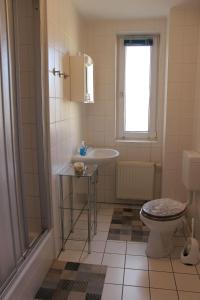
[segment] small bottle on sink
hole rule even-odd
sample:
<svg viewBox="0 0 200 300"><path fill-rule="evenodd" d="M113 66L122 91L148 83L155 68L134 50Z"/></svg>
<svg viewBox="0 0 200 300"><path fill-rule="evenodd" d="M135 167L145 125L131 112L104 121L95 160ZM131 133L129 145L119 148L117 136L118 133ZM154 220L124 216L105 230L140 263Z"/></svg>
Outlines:
<svg viewBox="0 0 200 300"><path fill-rule="evenodd" d="M87 148L84 141L81 142L80 150L80 154L81 156L85 156L87 151Z"/></svg>

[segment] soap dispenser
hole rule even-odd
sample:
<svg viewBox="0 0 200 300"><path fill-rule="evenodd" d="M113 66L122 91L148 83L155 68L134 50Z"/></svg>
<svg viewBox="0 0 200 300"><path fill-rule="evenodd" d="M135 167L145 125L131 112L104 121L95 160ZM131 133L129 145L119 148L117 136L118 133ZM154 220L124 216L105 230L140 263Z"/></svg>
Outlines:
<svg viewBox="0 0 200 300"><path fill-rule="evenodd" d="M81 156L85 156L87 151L87 146L86 148L85 143L83 140L81 143L80 150L80 154Z"/></svg>

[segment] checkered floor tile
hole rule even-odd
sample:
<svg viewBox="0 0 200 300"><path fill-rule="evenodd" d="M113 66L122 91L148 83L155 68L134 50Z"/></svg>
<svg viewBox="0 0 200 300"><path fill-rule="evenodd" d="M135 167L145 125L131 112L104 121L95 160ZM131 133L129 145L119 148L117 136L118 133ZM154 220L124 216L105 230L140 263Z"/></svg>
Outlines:
<svg viewBox="0 0 200 300"><path fill-rule="evenodd" d="M80 234L76 240L68 239L65 245L65 249L61 254L58 260L72 261L87 264L93 264L97 267L102 265L107 266L107 270L102 295L87 295L81 291L86 288L84 284L80 283L80 278L76 279L77 283L68 298L64 296L59 295L59 299L76 300L92 299L111 300L161 300L189 300L200 300L200 264L193 266L183 265L180 260L180 255L188 235L187 228L182 224L176 231L173 238L174 249L169 257L157 259L149 258L146 254L146 244L144 231L147 232L139 218L139 203L131 206L130 204L102 204L98 205L98 219L97 233L92 240L91 245L91 253L88 255L88 246L86 240L80 241L82 234L85 216L83 215L77 227ZM112 225L128 228L129 231L128 240L120 241L124 236L119 231L114 236L112 232L108 236L110 225L112 219ZM111 234L115 240L110 239ZM64 286L70 284L65 282ZM137 232L135 236L133 231ZM52 297L51 299L57 299Z"/></svg>
<svg viewBox="0 0 200 300"><path fill-rule="evenodd" d="M56 260L53 264L46 277L42 285L36 294L35 299L46 300L68 300L72 299L89 300L100 300L102 294L104 283L107 267L105 266L96 265L79 263L72 262L68 262Z"/></svg>
<svg viewBox="0 0 200 300"><path fill-rule="evenodd" d="M114 208L114 213L113 211L112 219L108 235L108 239L110 240L129 241L146 242L148 239L149 231L147 227L140 221L140 218L139 213L141 208L140 207L130 208L125 208L121 207L123 208Z"/></svg>

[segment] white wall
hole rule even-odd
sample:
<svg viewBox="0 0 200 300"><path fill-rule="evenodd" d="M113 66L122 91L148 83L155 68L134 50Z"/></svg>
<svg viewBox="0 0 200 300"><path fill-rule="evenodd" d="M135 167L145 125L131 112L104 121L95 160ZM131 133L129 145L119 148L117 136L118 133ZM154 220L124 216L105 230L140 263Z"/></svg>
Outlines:
<svg viewBox="0 0 200 300"><path fill-rule="evenodd" d="M49 57L49 91L51 146L52 170L52 186L54 221L56 245L58 251L60 241L59 232L58 185L56 173L62 165L68 162L83 136L87 144L103 147L113 147L120 150L120 160L136 160L162 162L163 166L163 196L168 196L180 200L186 200L186 192L181 182L181 170L182 150L192 149L193 139L197 150L199 144L198 131L193 138L193 126L198 123L198 113L194 124L194 111L195 99L196 77L199 22L199 11L195 8L182 6L171 9L168 21L168 47L167 66L168 74L165 82L165 59L167 23L165 18L160 19L121 21L104 21L98 20L88 21L84 33L83 29L85 24L75 10L71 1L57 1L49 0L48 5L48 35ZM161 68L159 79L159 108L158 112L159 124L159 137L158 142L120 142L116 140L116 34L159 32L161 36L160 60ZM95 64L95 104L85 105L70 102L69 89L69 80L58 79L52 75L53 66L68 73L68 53L73 54L84 49L84 36L86 40L86 53L93 57ZM98 201L111 202L115 200L115 164L111 164L99 169ZM164 102L164 87L166 83L165 113L163 112ZM84 119L84 109L86 114Z"/></svg>
<svg viewBox="0 0 200 300"><path fill-rule="evenodd" d="M50 132L51 154L52 182L52 203L55 241L56 245L56 253L58 254L60 247L60 222L59 199L58 178L57 174L60 168L69 163L71 156L77 148L83 136L82 128L83 128L82 118L84 109L83 108L83 104L72 102L70 100L70 78L64 79L53 75L52 72L53 68L69 74L69 54L75 54L80 51L83 51L84 41L84 24L81 18L77 13L73 5L73 1L69 0L47 0L48 32L48 42L49 64L49 97L50 119ZM65 195L66 197L68 183L65 181ZM66 222L69 222L69 217L66 212Z"/></svg>
<svg viewBox="0 0 200 300"><path fill-rule="evenodd" d="M163 184L162 188L163 196L167 196L182 201L186 200L187 194L181 180L182 164L182 154L183 150L188 150L193 148L192 141L193 137L194 115L195 89L197 64L198 34L200 18L199 11L197 8L180 6L172 9L169 16L169 27L168 62L167 93L165 111L165 129L163 153Z"/></svg>
<svg viewBox="0 0 200 300"><path fill-rule="evenodd" d="M166 37L166 18L159 18L157 19L137 19L129 21L108 21L104 20L88 21L87 28L87 39L86 52L94 59L95 77L95 103L86 107L87 122L86 127L86 143L94 146L105 147L113 147L120 150L120 160L127 160L150 161L161 162L162 158L162 142L163 120L164 86L165 59ZM117 38L117 34L130 34L132 33L160 33L161 38L160 43L160 63L158 91L158 142L123 142L116 141L116 100L116 57L117 51L116 46ZM98 200L108 202L115 201L115 165L111 165L104 167L100 167L100 172L98 188Z"/></svg>
<svg viewBox="0 0 200 300"><path fill-rule="evenodd" d="M120 150L120 160L137 160L162 162L163 168L163 196L168 196L180 200L185 200L187 194L181 182L181 169L182 151L186 149L193 149L200 150L200 140L199 136L200 128L199 114L200 108L200 92L199 88L200 60L199 28L200 20L199 12L197 8L181 6L173 8L170 12L168 22L164 18L160 19L121 21L89 20L86 25L73 7L72 1L56 0L48 0L48 37L49 59L49 90L51 149L52 171L52 189L55 235L57 252L60 244L59 227L58 189L56 173L61 166L68 162L83 136L87 144L103 147L113 147ZM115 119L116 115L116 34L126 34L136 32L161 32L161 50L160 55L161 67L159 87L159 139L157 143L153 142L146 143L142 142L122 142L116 141ZM95 104L85 105L70 102L69 89L69 80L59 79L53 76L51 72L54 67L68 71L68 53L73 54L84 49L84 38L86 42L86 53L93 57L95 64ZM115 200L115 164L109 164L99 169L98 200L108 202ZM167 63L166 68L168 72L165 80L165 57L167 24L168 26ZM165 111L163 113L164 93L164 85L166 85ZM86 110L86 114L84 118L84 110Z"/></svg>
<svg viewBox="0 0 200 300"><path fill-rule="evenodd" d="M193 130L194 128L193 135L193 145L196 150L200 151L200 113L199 115L200 111L200 21L199 19L198 32L198 39L197 58L196 75L196 79L195 100L195 104L194 121L194 125ZM199 17L200 19L200 16Z"/></svg>
<svg viewBox="0 0 200 300"><path fill-rule="evenodd" d="M193 149L200 152L200 24L199 22L198 41L197 58L197 62L196 81L195 98L195 102L194 125L193 130L194 128L193 135ZM200 241L200 193L197 193L196 196L197 201L197 205L193 210L193 216L195 216L195 229L196 235L199 241Z"/></svg>

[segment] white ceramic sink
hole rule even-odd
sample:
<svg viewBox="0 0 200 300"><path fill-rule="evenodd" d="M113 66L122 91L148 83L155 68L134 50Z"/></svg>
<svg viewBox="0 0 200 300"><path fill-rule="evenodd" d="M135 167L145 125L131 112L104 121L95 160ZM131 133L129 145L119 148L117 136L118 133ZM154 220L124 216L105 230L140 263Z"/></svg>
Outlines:
<svg viewBox="0 0 200 300"><path fill-rule="evenodd" d="M115 150L116 149L102 148L88 148L87 152L85 156L82 156L79 154L78 153L73 156L72 159L73 162L78 161L88 162L100 163L108 162L110 160L116 159L119 155L119 151Z"/></svg>

